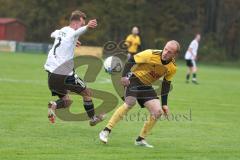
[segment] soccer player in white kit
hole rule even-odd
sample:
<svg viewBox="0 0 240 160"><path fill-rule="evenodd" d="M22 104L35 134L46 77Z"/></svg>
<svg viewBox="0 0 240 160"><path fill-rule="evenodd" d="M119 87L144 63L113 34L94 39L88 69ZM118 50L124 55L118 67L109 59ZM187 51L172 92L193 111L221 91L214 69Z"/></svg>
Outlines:
<svg viewBox="0 0 240 160"><path fill-rule="evenodd" d="M196 64L196 60L197 56L199 43L201 38L201 35L200 34L196 34L195 38L190 44L187 51L186 52L185 56L186 64L188 68L187 74L186 77L186 83L189 83L189 80L192 73L192 81L194 84L198 84L196 77L197 68Z"/></svg>
<svg viewBox="0 0 240 160"><path fill-rule="evenodd" d="M56 109L65 108L69 107L72 102L68 94L70 91L78 94L82 96L84 103L84 107L90 120L90 125L93 126L104 119L102 115L96 116L94 111L94 107L91 96L90 91L86 86L84 82L74 73L74 60L73 62L74 55L74 49L77 44L79 36L86 32L90 28L96 28L97 24L96 19L90 20L86 26L85 23L86 14L78 10L73 12L72 13L70 19L70 25L64 27L59 30L55 30L50 37L55 39L52 49L49 52L47 60L44 66L45 69L48 73L48 84L53 96L57 96L60 98L55 101L50 101L48 105L49 110L48 111L48 117L50 122L54 123L56 117L55 113Z"/></svg>

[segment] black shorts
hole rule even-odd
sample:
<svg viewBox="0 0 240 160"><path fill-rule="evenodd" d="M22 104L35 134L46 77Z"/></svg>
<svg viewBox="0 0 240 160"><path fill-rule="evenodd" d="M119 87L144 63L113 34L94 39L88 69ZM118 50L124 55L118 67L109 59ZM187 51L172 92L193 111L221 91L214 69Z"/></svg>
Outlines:
<svg viewBox="0 0 240 160"><path fill-rule="evenodd" d="M48 84L49 88L52 93L52 96L57 96L62 97L69 93L70 92L75 92L73 93L79 94L84 90L86 89L86 85L85 85L84 81L75 74L71 75L72 76L65 75L61 75L48 72Z"/></svg>
<svg viewBox="0 0 240 160"><path fill-rule="evenodd" d="M130 78L130 85L125 88L125 97L130 96L136 97L139 104L142 108L144 107L144 103L150 100L155 99L159 99L156 92L155 91L151 85L146 85L139 80L139 78L138 78L133 74Z"/></svg>
<svg viewBox="0 0 240 160"><path fill-rule="evenodd" d="M186 65L189 67L193 67L193 61L190 59L186 59Z"/></svg>

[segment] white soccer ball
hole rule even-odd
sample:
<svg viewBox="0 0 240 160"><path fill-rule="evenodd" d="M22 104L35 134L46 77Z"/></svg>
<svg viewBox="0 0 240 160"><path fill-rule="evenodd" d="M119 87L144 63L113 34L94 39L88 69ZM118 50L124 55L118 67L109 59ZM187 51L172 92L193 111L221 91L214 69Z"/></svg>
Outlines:
<svg viewBox="0 0 240 160"><path fill-rule="evenodd" d="M112 56L108 57L108 58L104 60L104 67L105 71L111 74L111 73L116 72L121 72L123 68L123 64L120 58L119 58L115 56Z"/></svg>

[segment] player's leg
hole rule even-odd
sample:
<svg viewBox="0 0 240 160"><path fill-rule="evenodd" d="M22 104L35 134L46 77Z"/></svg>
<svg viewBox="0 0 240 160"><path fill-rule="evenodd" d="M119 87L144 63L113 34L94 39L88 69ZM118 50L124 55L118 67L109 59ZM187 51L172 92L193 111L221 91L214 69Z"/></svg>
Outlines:
<svg viewBox="0 0 240 160"><path fill-rule="evenodd" d="M50 121L50 122L54 123L55 121L56 116L55 113L56 109L69 107L72 103L69 96L67 95L67 91L64 87L64 81L66 77L65 75L60 75L48 72L48 85L50 90L52 94L52 96L58 96L59 98L58 100L54 101L50 101L48 104L48 117Z"/></svg>
<svg viewBox="0 0 240 160"><path fill-rule="evenodd" d="M94 105L91 96L92 98L92 95L90 89L87 88L85 82L80 78L79 78L77 74L73 74L73 75L67 77L65 80L64 88L67 90L75 93L82 96L83 97L84 107L85 110L87 114L90 119L89 125L93 126L102 121L104 117L104 115L95 116L95 114Z"/></svg>
<svg viewBox="0 0 240 160"><path fill-rule="evenodd" d="M89 124L91 125L89 126L94 126L98 123L104 120L104 114L96 115L95 114L94 104L91 97L92 97L92 94L90 89L88 88L86 88L80 93L83 98L84 106L84 108L87 114L90 119Z"/></svg>
<svg viewBox="0 0 240 160"><path fill-rule="evenodd" d="M192 73L192 68L193 64L192 64L191 60L186 60L186 64L188 68L186 76L186 83L189 83L189 80Z"/></svg>
<svg viewBox="0 0 240 160"><path fill-rule="evenodd" d="M123 117L136 103L136 98L131 96L129 96L125 98L125 101L114 113L106 126L106 128L110 129L109 130L113 129L113 128Z"/></svg>
<svg viewBox="0 0 240 160"><path fill-rule="evenodd" d="M158 119L163 113L163 111L161 107L159 99L151 99L153 100L146 101L144 104L145 107L147 108L150 113L150 114L147 121L145 123L138 137L135 142L136 145L148 147L152 148L153 146L148 144L145 139L148 134L154 126L156 123Z"/></svg>
<svg viewBox="0 0 240 160"><path fill-rule="evenodd" d="M50 121L50 122L54 123L55 122L56 114L55 116L56 110L57 109L58 109L70 107L71 103L72 105L72 100L70 98L67 94L65 95L59 95L61 94L58 95L59 99L55 101L50 101L48 105L48 117Z"/></svg>
<svg viewBox="0 0 240 160"><path fill-rule="evenodd" d="M186 76L186 83L189 83L189 80L192 72L191 71L191 67L188 67L188 68Z"/></svg>
<svg viewBox="0 0 240 160"><path fill-rule="evenodd" d="M90 89L88 88L87 87L85 83L77 74L73 74L72 76L68 76L66 80L65 79L65 83L64 87L68 90L82 96L83 98L83 105L85 110L87 114L90 119L89 125L94 126L98 123L104 120L104 114L101 114L97 116L95 114L94 106L91 96L92 98L92 95Z"/></svg>
<svg viewBox="0 0 240 160"><path fill-rule="evenodd" d="M143 85L141 81L135 77L133 75L130 79L130 85L125 88L125 92L124 97L125 95L124 102L116 111L115 111L105 128L100 132L99 137L102 142L107 143L108 139L108 136L111 131L114 127L123 117L123 116L127 114L127 113L136 103L137 98L136 98L139 92L138 91L138 86L139 86ZM134 91L133 88L136 88Z"/></svg>
<svg viewBox="0 0 240 160"><path fill-rule="evenodd" d="M123 118L127 113L136 103L136 97L130 96L129 96L125 98L125 102L116 110L110 119L108 123L104 129L100 132L99 137L102 142L107 143L108 139L108 135L109 135L111 131L122 118L123 120Z"/></svg>
<svg viewBox="0 0 240 160"><path fill-rule="evenodd" d="M198 84L197 79L197 68L196 61L194 60L192 60L193 65L192 70L192 74L193 76L192 81L194 84Z"/></svg>

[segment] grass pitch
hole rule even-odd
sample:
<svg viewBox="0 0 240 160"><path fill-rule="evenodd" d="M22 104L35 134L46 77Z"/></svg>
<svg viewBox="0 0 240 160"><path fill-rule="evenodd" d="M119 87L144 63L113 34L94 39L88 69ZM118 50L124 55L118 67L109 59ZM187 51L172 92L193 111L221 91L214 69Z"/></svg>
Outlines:
<svg viewBox="0 0 240 160"><path fill-rule="evenodd" d="M186 66L180 64L173 85L173 89L169 97L169 106L173 116L168 120L163 120L159 121L148 138L148 142L156 147L152 149L136 147L133 143L140 130L143 125L147 111L136 106L113 130L107 145L101 144L98 139L98 134L105 125L113 112L108 113L105 121L94 127L90 127L87 121L77 122L67 122L59 120L53 125L49 124L47 117L47 102L52 99L47 86L47 75L43 68L43 64L45 63L46 55L0 53L0 136L0 160L49 160L68 160L89 160L93 159L98 160L126 159L131 160L157 160L164 159L171 160L180 159L199 160L240 159L240 109L239 105L240 99L240 72L239 68L228 68L213 66L207 66L199 65L198 79L201 85L185 84L185 74ZM96 82L88 84L90 87L111 92L115 94L112 84L109 80L110 76L102 70L98 77ZM71 111L75 113L83 112L82 102L80 98L75 95ZM96 100L96 106L101 102Z"/></svg>

